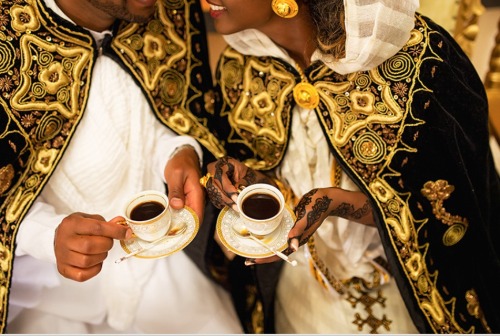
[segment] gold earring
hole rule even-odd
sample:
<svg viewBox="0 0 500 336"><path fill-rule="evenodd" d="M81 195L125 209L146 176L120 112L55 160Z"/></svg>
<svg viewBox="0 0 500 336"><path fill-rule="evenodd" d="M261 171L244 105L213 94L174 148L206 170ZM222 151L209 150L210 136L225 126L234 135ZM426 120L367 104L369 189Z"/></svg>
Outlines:
<svg viewBox="0 0 500 336"><path fill-rule="evenodd" d="M272 4L272 8L275 13L279 16L285 18L291 18L297 15L298 11L298 5L295 0L273 0Z"/></svg>

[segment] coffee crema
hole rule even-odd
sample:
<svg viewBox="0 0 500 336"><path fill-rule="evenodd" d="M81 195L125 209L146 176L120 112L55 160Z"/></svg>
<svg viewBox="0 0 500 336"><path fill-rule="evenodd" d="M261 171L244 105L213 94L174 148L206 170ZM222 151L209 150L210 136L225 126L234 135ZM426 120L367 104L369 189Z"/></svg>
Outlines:
<svg viewBox="0 0 500 336"><path fill-rule="evenodd" d="M271 218L278 214L280 209L280 204L278 200L273 196L269 194L261 193L256 193L250 195L243 200L241 208L245 215L251 218L259 220L263 220Z"/></svg>
<svg viewBox="0 0 500 336"><path fill-rule="evenodd" d="M162 213L165 209L164 205L158 202L154 201L149 201L138 204L131 210L129 218L135 221L144 221L149 220L156 217Z"/></svg>

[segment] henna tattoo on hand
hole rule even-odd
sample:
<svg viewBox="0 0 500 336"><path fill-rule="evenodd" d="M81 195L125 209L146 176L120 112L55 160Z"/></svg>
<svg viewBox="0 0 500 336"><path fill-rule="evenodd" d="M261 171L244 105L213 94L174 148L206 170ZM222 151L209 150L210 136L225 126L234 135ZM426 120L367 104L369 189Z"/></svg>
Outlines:
<svg viewBox="0 0 500 336"><path fill-rule="evenodd" d="M306 214L306 210L305 209L307 205L311 203L312 199L312 195L319 189L313 189L307 193L302 197L300 201L297 205L295 209L295 213L298 220L302 219L305 215Z"/></svg>
<svg viewBox="0 0 500 336"><path fill-rule="evenodd" d="M313 206L312 211L308 213L307 217L306 230L313 226L322 216L325 212L327 212L331 202L332 202L332 199L328 198L327 196L323 196L323 197L316 199L315 203Z"/></svg>
<svg viewBox="0 0 500 336"><path fill-rule="evenodd" d="M243 179L246 183L247 186L253 184L257 183L257 177L255 171L251 169L248 169L245 176L244 175Z"/></svg>
<svg viewBox="0 0 500 336"><path fill-rule="evenodd" d="M330 212L330 216L336 216L348 219L354 220L358 220L369 214L371 210L371 206L367 199L361 208L355 209L354 205L347 203L342 203L337 207Z"/></svg>
<svg viewBox="0 0 500 336"><path fill-rule="evenodd" d="M206 188L207 194L209 198L213 205L219 209L223 208L225 204L223 203L221 195L218 191L218 190L213 184L210 180L208 181Z"/></svg>
<svg viewBox="0 0 500 336"><path fill-rule="evenodd" d="M372 208L369 201L367 199L366 201L362 207L354 211L351 216L352 218L353 219L358 220L364 217L372 211Z"/></svg>
<svg viewBox="0 0 500 336"><path fill-rule="evenodd" d="M228 171L227 174L231 179L234 172L234 166L233 166L229 163L230 157L226 156L221 158L216 162L215 169L214 179L217 179L218 181L222 181L222 176L224 172L224 168L228 167L227 168Z"/></svg>

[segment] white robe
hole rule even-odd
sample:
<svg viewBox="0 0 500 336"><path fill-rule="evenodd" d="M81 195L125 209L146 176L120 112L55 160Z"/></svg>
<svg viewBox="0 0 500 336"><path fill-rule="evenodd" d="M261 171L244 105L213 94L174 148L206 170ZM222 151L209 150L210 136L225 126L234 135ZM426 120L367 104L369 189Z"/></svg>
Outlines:
<svg viewBox="0 0 500 336"><path fill-rule="evenodd" d="M101 214L107 221L123 213L125 202L134 193L148 189L164 191L163 171L170 154L181 144L191 144L202 154L199 145L191 138L177 136L157 120L140 89L129 74L107 56L98 56L94 69L88 104L83 118L65 154L53 175L20 226L14 263L7 332L12 333L204 333L242 333L241 328L228 293L203 275L191 260L181 251L168 257L154 260L133 258L116 265L113 261L126 253L116 241L99 274L90 280L81 283L61 277L56 268L53 246L54 231L63 218L74 212ZM53 0L46 0L47 4L63 17ZM97 39L102 39L102 34L93 33Z"/></svg>

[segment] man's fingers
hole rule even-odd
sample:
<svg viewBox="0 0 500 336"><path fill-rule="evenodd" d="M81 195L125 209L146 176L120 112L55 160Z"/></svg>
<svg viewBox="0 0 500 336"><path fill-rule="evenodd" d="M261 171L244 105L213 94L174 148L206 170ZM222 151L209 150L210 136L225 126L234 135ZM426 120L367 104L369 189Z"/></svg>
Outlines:
<svg viewBox="0 0 500 336"><path fill-rule="evenodd" d="M91 219L87 219L85 222L75 226L74 231L77 235L97 236L110 238L120 240L127 239L127 231L130 231L129 227L125 225L121 225L116 222L106 222L98 220Z"/></svg>
<svg viewBox="0 0 500 336"><path fill-rule="evenodd" d="M101 263L89 268L80 268L69 265L58 265L58 270L61 275L69 279L74 280L79 282L83 282L92 278L100 272L102 268L102 263Z"/></svg>
<svg viewBox="0 0 500 336"><path fill-rule="evenodd" d="M65 264L74 267L83 269L92 268L100 264L104 261L108 254L107 250L102 252L88 253L82 253L72 250L70 250L65 253L64 260L62 260L62 264Z"/></svg>

